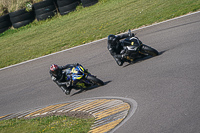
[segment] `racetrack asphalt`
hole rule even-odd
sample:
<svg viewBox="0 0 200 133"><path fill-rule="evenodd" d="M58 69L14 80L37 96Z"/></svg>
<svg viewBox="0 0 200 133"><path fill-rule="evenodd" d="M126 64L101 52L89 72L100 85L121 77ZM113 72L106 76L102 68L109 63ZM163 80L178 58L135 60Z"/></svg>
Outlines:
<svg viewBox="0 0 200 133"><path fill-rule="evenodd" d="M0 117L9 114L57 103L63 103L75 100L99 97L118 97L132 99L137 102L137 107L133 115L117 129L113 132L120 133L128 133L132 132L137 133L166 133L170 132L181 133L198 133L200 130L200 115L199 111L200 95L200 72L199 68L200 64L200 39L199 35L200 31L200 13L190 15L145 28L139 29L134 31L144 44L151 46L159 51L160 55L156 57L142 60L130 65L126 64L122 67L117 66L114 60L110 55L107 49L106 39L99 41L80 47L49 56L19 65L4 69L0 71L0 82L1 86L0 91ZM70 63L77 63L81 64L93 74L104 81L106 85L96 88L87 89L84 91L76 90L72 90L71 95L67 96L52 82L49 73L49 68L52 63L63 65Z"/></svg>

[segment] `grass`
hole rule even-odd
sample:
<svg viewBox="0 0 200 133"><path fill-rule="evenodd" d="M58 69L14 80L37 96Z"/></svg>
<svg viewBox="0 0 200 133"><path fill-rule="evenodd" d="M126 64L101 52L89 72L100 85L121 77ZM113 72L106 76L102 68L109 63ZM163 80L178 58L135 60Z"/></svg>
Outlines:
<svg viewBox="0 0 200 133"><path fill-rule="evenodd" d="M26 8L26 4L28 3L35 4L33 3L37 3L43 0L0 0L0 16L4 15L8 13L10 13L16 11L20 9Z"/></svg>
<svg viewBox="0 0 200 133"><path fill-rule="evenodd" d="M156 22L159 22L182 15L199 10L200 8L200 0L132 0L100 0L97 4L87 8L83 8L82 6L78 6L76 11L72 12L67 15L63 16L58 15L51 19L44 21L35 21L29 25L18 29L11 29L1 34L0 35L0 68L1 68L18 63L35 58L59 51L65 49L86 43L106 37L110 34L115 34L123 32L129 29L134 29L140 27L144 25L149 25Z"/></svg>
<svg viewBox="0 0 200 133"><path fill-rule="evenodd" d="M64 116L50 116L46 117L39 117L31 119L14 119L4 120L0 121L0 132L3 133L41 133L45 132L50 133L87 133L90 129L90 128L94 121L95 120L91 118L89 119L82 119Z"/></svg>

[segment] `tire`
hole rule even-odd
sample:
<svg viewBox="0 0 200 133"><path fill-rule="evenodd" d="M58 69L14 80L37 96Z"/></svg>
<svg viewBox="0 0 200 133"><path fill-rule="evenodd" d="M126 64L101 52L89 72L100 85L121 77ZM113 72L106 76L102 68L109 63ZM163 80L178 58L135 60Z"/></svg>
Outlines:
<svg viewBox="0 0 200 133"><path fill-rule="evenodd" d="M154 57L152 56L157 56L159 54L157 50L155 50L155 49L143 44L142 48L141 49L142 54L146 54L151 56Z"/></svg>
<svg viewBox="0 0 200 133"><path fill-rule="evenodd" d="M42 1L34 4L33 5L34 10L37 10L51 5L54 5L54 0L44 0L46 1Z"/></svg>
<svg viewBox="0 0 200 133"><path fill-rule="evenodd" d="M0 30L2 28L9 27L11 25L6 21L2 21L4 22L0 22Z"/></svg>
<svg viewBox="0 0 200 133"><path fill-rule="evenodd" d="M64 15L69 13L70 12L75 10L79 3L80 2L76 2L72 3L72 4L61 7L59 7L59 11L61 15Z"/></svg>
<svg viewBox="0 0 200 133"><path fill-rule="evenodd" d="M97 1L99 0L81 0L83 7L88 7L93 5L99 2Z"/></svg>
<svg viewBox="0 0 200 133"><path fill-rule="evenodd" d="M5 14L7 15L0 16L0 23L6 21L10 21L10 19L9 14Z"/></svg>
<svg viewBox="0 0 200 133"><path fill-rule="evenodd" d="M56 7L54 1L55 0L44 0L46 1L41 1L41 2L33 4L34 12L35 10L36 17L38 21L47 19L52 17L55 16L56 12Z"/></svg>
<svg viewBox="0 0 200 133"><path fill-rule="evenodd" d="M0 33L2 33L8 29L12 26L10 19L9 14L1 16L0 17Z"/></svg>
<svg viewBox="0 0 200 133"><path fill-rule="evenodd" d="M32 22L34 19L30 20L26 20L19 22L13 24L14 29L15 28L19 28L28 24Z"/></svg>
<svg viewBox="0 0 200 133"><path fill-rule="evenodd" d="M2 33L10 28L8 27L4 27L6 28L0 28L0 33Z"/></svg>
<svg viewBox="0 0 200 133"><path fill-rule="evenodd" d="M12 24L14 28L19 28L28 24L32 22L35 18L34 12L32 11L28 12L24 9L23 9L10 13L10 19Z"/></svg>
<svg viewBox="0 0 200 133"><path fill-rule="evenodd" d="M58 7L62 7L73 3L79 0L57 0L57 3Z"/></svg>
<svg viewBox="0 0 200 133"><path fill-rule="evenodd" d="M26 8L22 9L21 9L14 12L9 13L9 16L12 18L23 14L27 12L25 9Z"/></svg>
<svg viewBox="0 0 200 133"><path fill-rule="evenodd" d="M56 12L50 11L52 12L48 12L44 14L39 15L37 16L36 14L36 17L38 21L43 20L45 20L54 16L55 16Z"/></svg>
<svg viewBox="0 0 200 133"><path fill-rule="evenodd" d="M38 15L44 14L48 12L56 11L56 9L55 5L51 5L40 9L35 10L35 14Z"/></svg>
<svg viewBox="0 0 200 133"><path fill-rule="evenodd" d="M92 82L97 85L101 86L104 85L104 82L101 80L93 76L87 76L87 80L91 81Z"/></svg>
<svg viewBox="0 0 200 133"><path fill-rule="evenodd" d="M18 16L12 17L10 17L11 22L14 23L20 22L26 20L35 18L34 17L34 12L32 11L30 12L23 12L25 13Z"/></svg>

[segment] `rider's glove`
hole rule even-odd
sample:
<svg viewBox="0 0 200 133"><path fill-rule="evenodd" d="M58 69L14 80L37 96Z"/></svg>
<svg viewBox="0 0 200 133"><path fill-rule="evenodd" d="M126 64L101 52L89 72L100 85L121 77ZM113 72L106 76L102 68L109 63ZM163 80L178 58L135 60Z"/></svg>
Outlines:
<svg viewBox="0 0 200 133"><path fill-rule="evenodd" d="M76 63L72 65L76 66L75 67L79 65L79 63Z"/></svg>
<svg viewBox="0 0 200 133"><path fill-rule="evenodd" d="M56 81L56 78L53 76L51 77L53 81Z"/></svg>

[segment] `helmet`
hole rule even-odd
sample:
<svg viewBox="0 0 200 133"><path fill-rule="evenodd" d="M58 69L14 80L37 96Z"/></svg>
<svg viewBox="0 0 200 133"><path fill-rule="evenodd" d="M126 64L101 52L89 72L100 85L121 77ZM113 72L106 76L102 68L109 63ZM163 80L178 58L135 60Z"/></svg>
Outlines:
<svg viewBox="0 0 200 133"><path fill-rule="evenodd" d="M50 67L50 71L52 75L58 77L56 76L60 75L61 70L60 69L58 65L56 64L52 64Z"/></svg>
<svg viewBox="0 0 200 133"><path fill-rule="evenodd" d="M116 38L116 36L111 34L111 35L108 36L108 43L111 44L115 42Z"/></svg>

